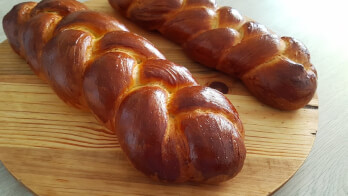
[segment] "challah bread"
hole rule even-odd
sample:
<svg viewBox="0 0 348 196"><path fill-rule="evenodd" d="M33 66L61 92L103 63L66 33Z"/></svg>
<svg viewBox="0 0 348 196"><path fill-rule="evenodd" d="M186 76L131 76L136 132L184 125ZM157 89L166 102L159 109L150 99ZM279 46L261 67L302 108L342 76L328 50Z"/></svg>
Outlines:
<svg viewBox="0 0 348 196"><path fill-rule="evenodd" d="M314 67L310 62L310 56L306 47L298 41L290 37L280 37L260 24L242 16L237 10L230 7L217 7L214 0L108 0L112 7L119 10L127 17L144 27L151 30L157 30L171 40L181 45L189 56L200 63L228 74L241 80L253 95L265 103L278 109L289 110L299 109L304 106L312 99L317 87L317 73Z"/></svg>
<svg viewBox="0 0 348 196"><path fill-rule="evenodd" d="M149 41L142 37L128 31L125 27L112 17L88 10L83 4L73 0L45 0L38 3L30 2L18 4L4 17L3 26L10 44L14 50L26 60L34 72L49 83L59 97L67 103L75 107L91 111L105 126L116 133L121 147L135 167L146 175L159 180L167 182L203 181L218 182L230 179L238 173L242 168L246 153L244 142L244 130L236 109L222 93L210 88L199 86L188 70L167 60Z"/></svg>

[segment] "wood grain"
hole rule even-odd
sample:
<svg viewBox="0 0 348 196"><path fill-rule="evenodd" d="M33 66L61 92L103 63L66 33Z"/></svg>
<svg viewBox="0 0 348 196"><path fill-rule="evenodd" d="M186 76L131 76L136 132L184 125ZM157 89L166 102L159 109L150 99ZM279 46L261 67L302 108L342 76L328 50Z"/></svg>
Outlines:
<svg viewBox="0 0 348 196"><path fill-rule="evenodd" d="M163 38L157 33L146 32L113 12L106 1L93 0L86 3L91 9L108 13L120 19L132 31L144 36L154 43L167 58L188 68L202 85L209 85L216 81L225 84L229 90L227 96L237 108L246 129L246 136L245 141L248 153L243 170L237 177L229 181L218 185L204 184L181 184L171 185L154 182L135 170L128 161L120 149L116 137L104 128L100 126L91 114L66 106L53 92L49 87L38 79L31 71L26 63L12 51L7 42L0 43L0 158L14 175L37 194L42 195L98 195L137 194L156 195L160 194L173 195L212 195L263 195L271 193L288 180L301 165L311 149L317 129L318 121L318 100L316 96L305 108L291 112L285 112L273 109L260 103L245 90L238 80L234 80L222 74L198 65L187 58L179 47Z"/></svg>

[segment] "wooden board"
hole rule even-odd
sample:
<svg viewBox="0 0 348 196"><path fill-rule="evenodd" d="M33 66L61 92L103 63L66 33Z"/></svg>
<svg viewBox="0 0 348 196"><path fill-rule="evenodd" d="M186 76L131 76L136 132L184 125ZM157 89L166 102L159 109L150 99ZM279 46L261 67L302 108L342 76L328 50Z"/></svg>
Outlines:
<svg viewBox="0 0 348 196"><path fill-rule="evenodd" d="M159 34L144 31L115 13L105 1L92 0L86 3L91 9L104 12L113 15L125 24L132 31L144 36L154 43L165 55L169 59L188 68L202 85L216 84L228 91L226 95L236 107L244 124L246 131L245 141L248 153L243 170L238 176L227 182L216 185L208 184L164 184L153 181L134 169L123 154L115 136L97 123L91 114L69 107L59 100L50 88L36 77L25 62L13 52L6 41L0 45L0 158L15 177L39 195L118 195L122 194L149 195L265 195L274 191L289 179L301 165L309 153L315 138L318 122L318 101L316 97L304 108L297 111L287 112L276 110L262 104L249 94L239 81L232 79L225 75L196 64L187 58L178 46L162 38Z"/></svg>

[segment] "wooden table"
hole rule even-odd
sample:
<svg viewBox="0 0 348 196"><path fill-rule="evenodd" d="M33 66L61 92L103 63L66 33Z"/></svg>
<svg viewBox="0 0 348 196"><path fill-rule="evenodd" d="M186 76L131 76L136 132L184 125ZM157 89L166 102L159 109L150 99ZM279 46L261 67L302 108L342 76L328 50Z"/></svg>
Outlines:
<svg viewBox="0 0 348 196"><path fill-rule="evenodd" d="M348 36L348 30L344 25L344 18L348 17L344 9L346 6L337 0L329 1L330 4L320 1L309 0L305 1L288 1L266 0L262 1L252 0L219 0L218 5L230 5L240 10L243 14L252 18L267 26L279 34L284 35L292 36L300 40L305 43L311 52L312 56L312 61L318 69L319 75L319 86L318 91L320 104L319 111L319 127L316 140L311 153L303 165L293 178L276 192L274 195L348 195L348 153L347 149L348 127L346 122L348 119L348 112L347 107L348 95L346 90L344 84L348 84L348 80L345 74L348 74L348 56L347 52ZM9 191L24 191L4 170L0 165L0 194L11 193ZM0 2L1 17L14 5L22 1L15 0L10 3L6 2ZM5 39L2 31L0 41Z"/></svg>

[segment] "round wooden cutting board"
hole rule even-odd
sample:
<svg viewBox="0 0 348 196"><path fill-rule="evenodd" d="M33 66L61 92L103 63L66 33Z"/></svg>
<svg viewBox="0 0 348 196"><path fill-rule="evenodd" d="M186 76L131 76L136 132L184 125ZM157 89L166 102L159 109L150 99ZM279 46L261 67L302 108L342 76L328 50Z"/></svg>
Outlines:
<svg viewBox="0 0 348 196"><path fill-rule="evenodd" d="M245 142L247 149L247 157L242 172L232 180L219 184L166 184L153 181L134 169L121 150L116 137L100 125L90 113L83 112L65 105L53 92L48 85L39 80L29 68L25 61L15 54L11 49L7 41L0 45L0 158L12 174L37 194L42 195L119 195L123 194L146 195L265 195L273 192L288 180L301 165L309 153L315 138L318 122L318 103L317 96L305 107L296 111L288 112L276 110L264 105L251 96L238 80L234 80L223 74L197 64L187 58L178 46L166 40L156 33L145 31L118 15L111 9L106 0L93 0L86 3L90 9L100 11L114 16L126 25L130 30L146 37L170 60L187 67L199 81L201 85L212 86L225 92L227 96L236 107L244 124L246 132Z"/></svg>

